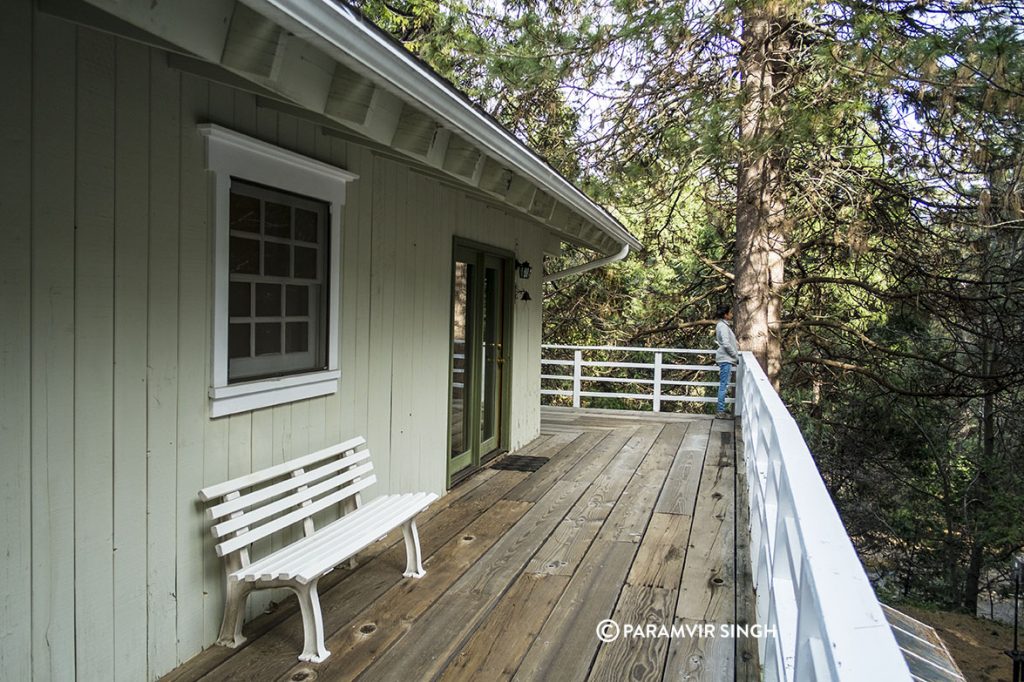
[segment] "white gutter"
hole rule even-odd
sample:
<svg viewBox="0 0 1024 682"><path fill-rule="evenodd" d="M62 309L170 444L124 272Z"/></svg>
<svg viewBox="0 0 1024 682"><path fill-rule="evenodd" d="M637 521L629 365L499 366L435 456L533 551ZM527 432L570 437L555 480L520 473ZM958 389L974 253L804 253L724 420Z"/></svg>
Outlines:
<svg viewBox="0 0 1024 682"><path fill-rule="evenodd" d="M478 110L453 87L395 43L371 26L354 10L327 0L241 0L256 11L276 19L283 19L287 29L299 36L330 48L332 55L340 61L352 63L391 86L396 94L406 93L438 120L463 134L488 155L507 164L514 170L571 207L618 243L640 250L643 245L606 211L553 169L542 159L495 121Z"/></svg>
<svg viewBox="0 0 1024 682"><path fill-rule="evenodd" d="M546 283L599 268L605 265L622 260L628 255L630 247L626 243L619 252L613 255L586 263L561 271L544 275L542 281Z"/></svg>

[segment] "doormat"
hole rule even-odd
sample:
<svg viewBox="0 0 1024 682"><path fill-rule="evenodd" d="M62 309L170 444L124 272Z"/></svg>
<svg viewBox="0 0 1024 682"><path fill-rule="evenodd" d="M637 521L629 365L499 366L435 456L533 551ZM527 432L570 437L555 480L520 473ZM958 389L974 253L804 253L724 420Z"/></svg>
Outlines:
<svg viewBox="0 0 1024 682"><path fill-rule="evenodd" d="M549 458L533 456L507 456L500 461L491 465L491 469L510 470L528 472L535 472L541 468L547 462Z"/></svg>

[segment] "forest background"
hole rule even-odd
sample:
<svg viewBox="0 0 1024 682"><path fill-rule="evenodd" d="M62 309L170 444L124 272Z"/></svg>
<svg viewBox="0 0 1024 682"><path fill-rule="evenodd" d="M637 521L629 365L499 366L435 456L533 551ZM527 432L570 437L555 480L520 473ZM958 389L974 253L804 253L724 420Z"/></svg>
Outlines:
<svg viewBox="0 0 1024 682"><path fill-rule="evenodd" d="M977 613L979 601L1005 596L1013 558L1024 546L1024 215L1024 1L624 0L350 0L358 7L622 220L648 248L620 264L546 286L544 341L551 343L705 348L713 345L713 310L719 302L733 303L741 348L754 351L800 424L845 524L882 597ZM593 259L595 254L569 251L549 271Z"/></svg>

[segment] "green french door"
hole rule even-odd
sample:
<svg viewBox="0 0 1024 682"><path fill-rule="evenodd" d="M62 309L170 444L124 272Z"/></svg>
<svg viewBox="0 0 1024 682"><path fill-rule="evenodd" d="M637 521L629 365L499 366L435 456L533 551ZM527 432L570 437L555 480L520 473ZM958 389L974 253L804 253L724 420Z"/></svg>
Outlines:
<svg viewBox="0 0 1024 682"><path fill-rule="evenodd" d="M507 408L508 376L507 350L510 318L512 260L504 255L479 247L456 243L452 279L450 391L449 396L449 446L448 469L449 481L477 467L501 449Z"/></svg>

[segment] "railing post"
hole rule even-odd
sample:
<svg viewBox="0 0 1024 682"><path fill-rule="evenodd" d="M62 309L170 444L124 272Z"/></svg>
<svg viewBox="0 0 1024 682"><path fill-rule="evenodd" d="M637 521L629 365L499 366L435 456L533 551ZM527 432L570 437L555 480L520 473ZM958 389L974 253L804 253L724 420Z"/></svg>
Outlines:
<svg viewBox="0 0 1024 682"><path fill-rule="evenodd" d="M582 372L582 350L578 349L574 351L573 378L573 408L580 408L580 399Z"/></svg>
<svg viewBox="0 0 1024 682"><path fill-rule="evenodd" d="M662 389L662 361L663 357L661 352L654 353L654 379L653 412L660 412Z"/></svg>

